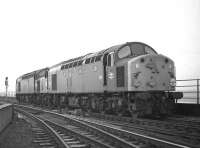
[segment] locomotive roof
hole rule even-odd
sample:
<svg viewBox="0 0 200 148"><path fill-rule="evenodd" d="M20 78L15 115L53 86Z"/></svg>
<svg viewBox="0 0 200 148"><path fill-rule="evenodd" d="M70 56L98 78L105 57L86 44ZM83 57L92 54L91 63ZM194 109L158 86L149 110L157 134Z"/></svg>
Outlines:
<svg viewBox="0 0 200 148"><path fill-rule="evenodd" d="M33 77L34 77L35 74L39 74L40 72L48 70L50 68L45 68L37 70L36 70L29 73L27 73L21 76L22 79L27 79Z"/></svg>
<svg viewBox="0 0 200 148"><path fill-rule="evenodd" d="M88 58L90 58L94 56L102 55L106 53L114 52L118 50L123 46L134 43L139 43L147 46L149 46L141 42L127 42L125 43L113 46L108 48L94 53L90 53L83 56L81 56L67 60L68 61L64 61L50 67L50 69L60 66L74 62L84 60ZM156 52L154 49L155 53L156 53Z"/></svg>
<svg viewBox="0 0 200 148"><path fill-rule="evenodd" d="M33 77L34 77L35 74L40 75L41 75L41 72L43 76L44 72L44 71L61 66L65 64L68 64L72 62L84 60L88 58L95 57L93 56L98 56L102 55L106 53L114 52L118 50L123 46L134 43L139 43L144 45L150 47L150 46L144 43L140 42L126 42L126 43L118 45L113 46L108 48L94 53L90 53L83 56L81 56L74 58L70 59L66 61L61 62L52 66L48 68L45 68L33 71L29 73L27 73L17 78L18 79L27 79ZM157 53L152 47L151 49L156 53Z"/></svg>
<svg viewBox="0 0 200 148"><path fill-rule="evenodd" d="M33 77L35 73L35 71L32 72L28 73L27 73L23 75L22 74L22 79L27 79Z"/></svg>
<svg viewBox="0 0 200 148"><path fill-rule="evenodd" d="M65 64L76 61L83 60L87 58L88 58L99 55L103 55L104 53L111 52L117 49L123 45L122 43L121 45L119 45L113 46L107 49L102 50L98 52L86 54L86 55L71 59L60 63L55 66L56 68L56 66Z"/></svg>
<svg viewBox="0 0 200 148"><path fill-rule="evenodd" d="M108 48L94 53L90 53L86 55L71 59L60 63L52 67L53 68L57 66L68 64L72 62L78 61L81 60L85 60L85 59L100 55L102 55L106 53L114 52L118 50L120 50L118 49L125 45L133 43L139 43L141 42L126 42L126 43L113 46ZM140 43L142 44L144 44L144 43Z"/></svg>
<svg viewBox="0 0 200 148"><path fill-rule="evenodd" d="M61 62L50 67L49 69L56 68L54 67L60 66L64 64L68 63L79 60L83 59L84 57L89 55L89 54L93 54L91 53L90 53L84 56L81 56L74 58L64 61Z"/></svg>
<svg viewBox="0 0 200 148"><path fill-rule="evenodd" d="M119 44L121 45L116 45L111 47L104 50L102 50L99 52L96 53L100 54L109 53L117 50L122 46L126 44Z"/></svg>
<svg viewBox="0 0 200 148"><path fill-rule="evenodd" d="M41 69L37 71L35 71L35 78L37 79L41 77L45 76L46 72L46 70L47 72L49 68L45 68Z"/></svg>

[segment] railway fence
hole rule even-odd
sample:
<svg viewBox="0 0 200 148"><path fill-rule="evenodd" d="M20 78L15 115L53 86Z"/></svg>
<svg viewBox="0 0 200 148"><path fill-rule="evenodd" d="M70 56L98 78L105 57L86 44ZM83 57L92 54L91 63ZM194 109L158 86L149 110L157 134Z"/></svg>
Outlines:
<svg viewBox="0 0 200 148"><path fill-rule="evenodd" d="M0 96L3 97L14 97L16 96L16 92L14 91L9 91L7 92L7 96L6 96L6 92L5 91L1 91L3 92L0 92Z"/></svg>

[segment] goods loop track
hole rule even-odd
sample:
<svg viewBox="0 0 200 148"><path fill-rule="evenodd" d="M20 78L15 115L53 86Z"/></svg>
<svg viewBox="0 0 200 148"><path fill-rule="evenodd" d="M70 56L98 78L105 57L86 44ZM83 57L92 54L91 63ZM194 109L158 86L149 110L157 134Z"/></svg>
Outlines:
<svg viewBox="0 0 200 148"><path fill-rule="evenodd" d="M14 107L21 108L22 108L27 111L31 112L35 114L47 122L51 122L51 124L58 124L62 125L62 128L67 128L71 130L71 135L75 134L73 133L79 134L79 138L85 136L88 138L83 138L88 140L89 138L97 140L90 143L93 143L98 142L102 144L102 143L106 143L103 145L105 146L99 145L99 147L112 147L127 148L131 147L131 148L135 147L140 148L138 147L143 147L147 148L148 147L153 148L162 147L166 147L166 148L170 147L189 148L189 146L187 146L169 141L157 138L155 138L151 136L147 136L143 134L139 134L135 132L130 131L123 129L118 128L117 126L112 126L107 124L101 124L98 122L92 122L83 118L78 118L74 116L68 115L64 115L54 112L50 111L42 110L38 108L27 107L25 106L17 105Z"/></svg>

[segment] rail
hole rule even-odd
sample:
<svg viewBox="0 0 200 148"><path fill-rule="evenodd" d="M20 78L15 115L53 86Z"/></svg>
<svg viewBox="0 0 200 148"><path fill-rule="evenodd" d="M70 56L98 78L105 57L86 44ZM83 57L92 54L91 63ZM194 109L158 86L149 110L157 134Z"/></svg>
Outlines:
<svg viewBox="0 0 200 148"><path fill-rule="evenodd" d="M73 116L65 114L65 115L50 111L44 110L39 109L41 108L37 108L26 106L14 104L17 109L18 107L23 109L34 110L39 111L41 116L41 111L50 115L54 115L53 119L57 118L62 119L67 123L71 125L76 126L83 129L85 129L89 132L83 132L86 134L91 136L90 132L98 136L98 139L102 137L106 138L106 139L103 143L109 142L113 147L132 147L159 147L173 147L188 148L190 147L171 141L167 141L163 139L154 138L154 137L141 134L132 131L128 131L122 128L118 128L114 126L111 126L100 123L95 122L95 121L90 123L89 120L84 120L84 118L78 117ZM101 141L103 140L102 138Z"/></svg>
<svg viewBox="0 0 200 148"><path fill-rule="evenodd" d="M56 141L59 147L60 148L70 148L60 136L55 130L42 120L36 116L33 115L25 111L18 108L17 110L15 107L15 111L21 113L35 121L42 127L47 131L48 131L48 132Z"/></svg>
<svg viewBox="0 0 200 148"><path fill-rule="evenodd" d="M183 92L183 98L177 101L179 102L176 103L184 103L199 104L200 102L200 98L199 94L200 92L199 88L200 82L199 84L200 80L200 79L186 79L182 80L176 80L177 86L176 85L176 90L179 91Z"/></svg>

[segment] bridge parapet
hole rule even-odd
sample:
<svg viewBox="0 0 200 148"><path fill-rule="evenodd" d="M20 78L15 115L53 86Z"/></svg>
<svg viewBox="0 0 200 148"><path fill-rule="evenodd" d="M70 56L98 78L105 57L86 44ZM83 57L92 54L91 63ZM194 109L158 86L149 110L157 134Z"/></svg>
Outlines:
<svg viewBox="0 0 200 148"><path fill-rule="evenodd" d="M1 102L0 107L0 135L1 133L5 128L7 125L8 127L8 124L12 121L13 117L13 105L11 104L2 104Z"/></svg>

